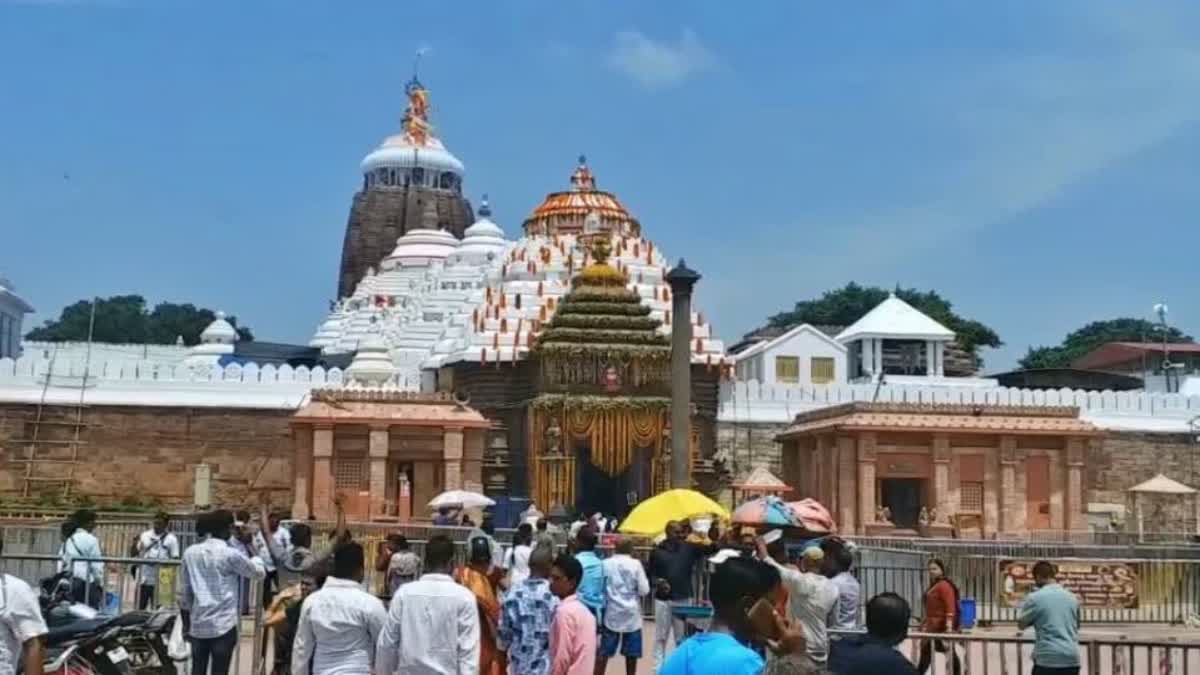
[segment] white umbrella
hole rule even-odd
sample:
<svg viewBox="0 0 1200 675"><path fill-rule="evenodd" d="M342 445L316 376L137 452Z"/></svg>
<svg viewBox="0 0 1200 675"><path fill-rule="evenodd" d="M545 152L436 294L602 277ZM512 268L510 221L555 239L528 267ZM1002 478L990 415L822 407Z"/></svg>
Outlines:
<svg viewBox="0 0 1200 675"><path fill-rule="evenodd" d="M493 500L481 494L464 490L449 490L437 496L429 502L429 507L436 509L447 507L455 507L465 509L485 508L496 505Z"/></svg>

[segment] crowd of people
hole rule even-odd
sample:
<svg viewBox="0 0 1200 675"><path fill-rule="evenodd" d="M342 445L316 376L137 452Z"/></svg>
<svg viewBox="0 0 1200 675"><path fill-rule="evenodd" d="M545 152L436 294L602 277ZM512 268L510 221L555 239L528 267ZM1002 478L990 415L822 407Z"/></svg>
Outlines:
<svg viewBox="0 0 1200 675"><path fill-rule="evenodd" d="M953 641L930 638L918 641L916 666L896 649L907 637L913 609L896 593L876 594L862 607L850 549L837 537L791 546L776 532L692 530L686 522L673 522L645 560L635 557L634 541L611 534L612 554L603 558L596 550L607 527L592 517L576 528L563 549L554 538L565 533L543 520L519 525L510 547L500 547L488 517L467 535L465 560L459 564L455 542L443 533L430 537L419 557L401 534L390 535L375 555L382 582L374 594L365 587L367 552L349 534L341 507L327 546L315 546L312 528L303 522L284 526L263 500L257 524L246 514L220 510L201 514L196 521L197 542L181 553L164 513L130 545L130 555L146 561L136 568L139 607L154 605L163 561L180 557L177 598L183 632L191 646L192 675L228 675L239 639L239 618L245 613L248 583L262 583L266 607L264 623L274 634L273 675L463 674L500 675L602 675L611 659L621 658L627 675L634 675L644 654L642 606L645 596L654 595L653 668L663 675L832 673L838 675L925 673L935 653L944 654L949 672L963 672ZM1020 628L1035 627L1034 675L1072 675L1078 672L1079 603L1072 593L1055 582L1053 565L1044 561L1033 567L1037 586L1020 611ZM35 595L24 581L0 574L0 675L9 675L22 654L29 674L40 675L29 663L40 663L39 638L45 631ZM64 526L59 567L72 579L72 592L80 602L96 603L104 572L93 513L80 511ZM921 631L935 635L959 630L958 592L941 560L931 561ZM688 624L687 611L707 604L712 614L702 631ZM866 631L831 639L831 630L857 630L864 614Z"/></svg>

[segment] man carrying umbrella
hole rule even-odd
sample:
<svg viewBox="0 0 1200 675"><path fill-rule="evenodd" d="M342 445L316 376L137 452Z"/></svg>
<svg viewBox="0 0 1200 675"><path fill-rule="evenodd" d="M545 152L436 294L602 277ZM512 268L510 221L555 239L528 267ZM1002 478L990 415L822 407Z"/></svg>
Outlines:
<svg viewBox="0 0 1200 675"><path fill-rule="evenodd" d="M650 558L650 575L655 597L655 637L654 652L656 673L665 660L669 635L674 634L676 647L686 638L683 619L674 618L673 607L694 604L693 578L697 563L715 551L715 545L702 546L686 541L683 529L678 522L672 521L666 525L666 537L653 551Z"/></svg>

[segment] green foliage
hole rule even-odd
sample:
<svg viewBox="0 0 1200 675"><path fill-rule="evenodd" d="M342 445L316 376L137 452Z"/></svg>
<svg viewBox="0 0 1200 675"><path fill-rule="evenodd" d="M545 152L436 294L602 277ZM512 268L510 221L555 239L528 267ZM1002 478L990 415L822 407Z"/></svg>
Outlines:
<svg viewBox="0 0 1200 675"><path fill-rule="evenodd" d="M603 287L588 286L578 290L573 291L565 298L565 302L617 302L640 303L640 296L635 292L624 287L609 288Z"/></svg>
<svg viewBox="0 0 1200 675"><path fill-rule="evenodd" d="M816 325L849 326L887 298L890 291L877 287L867 287L851 282L843 288L825 292L819 299L798 301L792 310L771 316L767 325L777 328L789 328L805 323ZM923 292L913 289L896 288L894 292L898 297L945 326L955 332L959 346L973 353L979 346L998 347L1003 344L998 335L993 329L977 321L960 316L953 311L951 303L934 291Z"/></svg>
<svg viewBox="0 0 1200 675"><path fill-rule="evenodd" d="M645 396L605 396L583 395L544 394L534 399L531 404L534 409L555 411L564 410L615 411L615 410L632 411L663 410L669 408L671 399L667 397Z"/></svg>
<svg viewBox="0 0 1200 675"><path fill-rule="evenodd" d="M588 358L622 362L640 361L646 362L670 360L670 348L666 345L641 345L590 343L560 343L554 342L544 343L540 339L535 349L545 358L568 360Z"/></svg>
<svg viewBox="0 0 1200 675"><path fill-rule="evenodd" d="M558 313L567 315L578 314L645 316L650 315L650 308L639 303L603 302L574 302L569 304L565 303L560 306Z"/></svg>
<svg viewBox="0 0 1200 675"><path fill-rule="evenodd" d="M1102 345L1111 342L1143 342L1162 343L1164 334L1162 325L1144 319L1128 318L1119 318L1110 320L1093 322L1068 334L1058 346L1029 347L1025 357L1019 360L1019 365L1024 369L1058 368L1070 367L1071 363ZM1192 342L1194 338L1173 327L1167 327L1166 340L1171 343Z"/></svg>
<svg viewBox="0 0 1200 675"><path fill-rule="evenodd" d="M555 314L550 324L550 328L568 328L614 330L654 330L660 325L660 321L648 316L611 316L591 314L569 314L560 312Z"/></svg>
<svg viewBox="0 0 1200 675"><path fill-rule="evenodd" d="M200 334L217 316L212 310L197 307L189 303L181 304L161 302L148 312L145 299L139 295L125 295L97 299L93 341L100 342L126 344L148 343L153 344L174 344L178 336L182 336L185 344L194 345L200 341ZM92 300L81 300L64 308L57 319L48 320L41 326L29 332L25 338L37 341L87 341L92 307ZM237 327L237 318L231 316L226 319L237 328L241 341L253 341L253 335L247 327Z"/></svg>
<svg viewBox="0 0 1200 675"><path fill-rule="evenodd" d="M583 344L594 343L613 344L668 345L665 337L652 330L648 331L639 331L608 329L592 329L561 327L550 327L541 336L539 341L543 344L565 342Z"/></svg>

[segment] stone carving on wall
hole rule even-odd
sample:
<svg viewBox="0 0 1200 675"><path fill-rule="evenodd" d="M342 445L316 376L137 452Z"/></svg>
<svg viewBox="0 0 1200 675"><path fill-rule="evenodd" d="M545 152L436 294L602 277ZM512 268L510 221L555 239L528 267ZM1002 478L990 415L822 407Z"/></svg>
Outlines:
<svg viewBox="0 0 1200 675"><path fill-rule="evenodd" d="M886 524L892 524L892 515L889 507L883 506L876 506L876 522Z"/></svg>
<svg viewBox="0 0 1200 675"><path fill-rule="evenodd" d="M558 424L557 419L551 418L545 432L544 443L545 441L544 453L546 456L557 457L562 457L562 431Z"/></svg>

